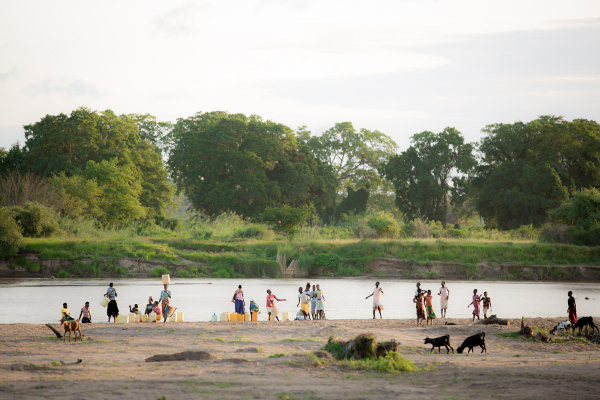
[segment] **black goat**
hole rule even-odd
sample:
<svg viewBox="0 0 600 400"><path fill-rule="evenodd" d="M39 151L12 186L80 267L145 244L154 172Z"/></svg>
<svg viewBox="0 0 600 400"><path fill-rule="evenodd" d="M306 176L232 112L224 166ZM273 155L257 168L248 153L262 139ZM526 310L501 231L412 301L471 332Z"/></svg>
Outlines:
<svg viewBox="0 0 600 400"><path fill-rule="evenodd" d="M594 331L594 329L598 330L600 334L600 329L594 324L593 319L592 317L582 317L572 326L573 334L575 333L575 329L579 327L579 334L581 334L581 331L584 326L590 326L592 329L592 334Z"/></svg>
<svg viewBox="0 0 600 400"><path fill-rule="evenodd" d="M487 353L485 338L485 332L481 332L481 333L471 336L465 339L462 344L458 349L457 347L457 353L462 354L465 348L469 348L468 353L473 351L473 347L480 346L482 349L482 354L484 351Z"/></svg>
<svg viewBox="0 0 600 400"><path fill-rule="evenodd" d="M432 344L432 348L430 352L430 353L435 349L433 348L438 347L439 353L441 353L441 347L444 346L447 351L447 355L449 352L451 348L454 354L454 350L450 343L450 335L448 334L443 336L442 337L434 338L433 339L428 337L424 339L426 345L427 344Z"/></svg>

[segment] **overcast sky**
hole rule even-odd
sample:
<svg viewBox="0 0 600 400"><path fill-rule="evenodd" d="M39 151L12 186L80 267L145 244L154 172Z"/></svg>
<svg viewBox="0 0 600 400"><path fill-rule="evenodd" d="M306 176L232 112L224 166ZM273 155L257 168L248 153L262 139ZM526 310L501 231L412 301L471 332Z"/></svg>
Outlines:
<svg viewBox="0 0 600 400"><path fill-rule="evenodd" d="M377 129L393 137L404 150L412 134L426 130L438 132L448 125L458 128L470 142L480 139L483 126L498 122L529 121L544 113L600 121L600 1L479 1L373 1L302 1L298 0L228 1L54 1L0 0L0 148L24 139L22 126L37 121L47 114L69 113L81 105L96 110L110 109L117 113L150 113L162 120L175 121L201 111L227 110L232 113L256 114L294 128L305 124L314 132L321 132L337 122L350 121L358 128Z"/></svg>

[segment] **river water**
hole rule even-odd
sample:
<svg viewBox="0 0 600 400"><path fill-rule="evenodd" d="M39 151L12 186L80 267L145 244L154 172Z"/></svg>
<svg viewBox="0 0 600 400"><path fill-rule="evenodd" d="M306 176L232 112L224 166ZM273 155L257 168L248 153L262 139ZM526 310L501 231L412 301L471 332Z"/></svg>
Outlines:
<svg viewBox="0 0 600 400"><path fill-rule="evenodd" d="M476 281L449 281L450 296L447 317L452 318L470 317L472 308L467 308L475 287L481 295L486 290L492 301L493 313L503 318L536 317L567 317L567 291L572 290L576 299L579 316L600 315L600 283L583 283ZM1 323L55 323L59 320L63 302L67 302L72 316L77 317L86 300L90 302L93 322L107 322L106 309L99 305L110 281L106 279L0 279L0 301L5 311ZM281 311L297 312L298 287L306 285L306 280L296 279L181 279L173 278L169 288L172 292L172 304L184 313L185 321L208 321L212 315L227 311L234 312L234 307L231 298L238 285L242 283L248 308L250 299L255 299L262 312L258 320L266 320L266 290L270 288L278 298L289 300L277 304ZM325 310L327 319L359 319L372 318L372 300L364 298L373 292L375 280L359 278L319 278L310 280L312 284L320 283L325 297ZM415 307L412 301L415 290L415 281L397 280L381 280L381 286L385 293L382 297L384 318L416 318ZM162 289L161 279L137 279L125 278L111 280L118 293L117 301L120 311L125 314L128 310L127 305L146 303L150 294L157 300ZM434 294L434 310L439 317L439 297L437 293L441 281L422 280L422 288L431 289Z"/></svg>

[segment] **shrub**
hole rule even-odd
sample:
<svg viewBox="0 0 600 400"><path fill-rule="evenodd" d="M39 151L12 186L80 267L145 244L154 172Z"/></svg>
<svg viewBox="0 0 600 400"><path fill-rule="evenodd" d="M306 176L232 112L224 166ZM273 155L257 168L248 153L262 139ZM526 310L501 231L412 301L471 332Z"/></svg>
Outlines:
<svg viewBox="0 0 600 400"><path fill-rule="evenodd" d="M23 206L17 206L11 207L15 220L21 227L24 236L37 238L42 237L49 237L54 233L59 230L59 226L48 208L36 202L28 202Z"/></svg>
<svg viewBox="0 0 600 400"><path fill-rule="evenodd" d="M179 270L177 274L178 277L187 278L188 278L192 275L186 270Z"/></svg>
<svg viewBox="0 0 600 400"><path fill-rule="evenodd" d="M443 226L441 222L439 221L430 221L428 225L429 235L430 235L435 238L438 238L443 236Z"/></svg>
<svg viewBox="0 0 600 400"><path fill-rule="evenodd" d="M282 234L289 240L297 233L301 225L306 221L313 211L311 204L296 208L290 206L286 204L280 207L267 207L261 217L263 221L270 224L274 232Z"/></svg>
<svg viewBox="0 0 600 400"><path fill-rule="evenodd" d="M232 234L232 238L244 238L265 239L269 236L269 232L267 228L261 225L257 224L250 224L249 226L241 228L235 229L234 233Z"/></svg>
<svg viewBox="0 0 600 400"><path fill-rule="evenodd" d="M554 242L565 243L569 244L573 243L573 239L569 231L569 227L565 224L555 225L548 223L543 225L540 231L540 240L547 242Z"/></svg>
<svg viewBox="0 0 600 400"><path fill-rule="evenodd" d="M416 219L404 225L404 231L407 237L422 238L428 238L430 234L429 229L430 231L430 226L425 222L420 219Z"/></svg>
<svg viewBox="0 0 600 400"><path fill-rule="evenodd" d="M392 214L384 211L380 211L369 218L368 225L375 230L380 237L393 238L397 237L400 231L398 223Z"/></svg>
<svg viewBox="0 0 600 400"><path fill-rule="evenodd" d="M150 276L153 277L159 277L166 274L171 274L169 270L167 268L163 267L157 267L152 270Z"/></svg>
<svg viewBox="0 0 600 400"><path fill-rule="evenodd" d="M38 263L32 263L34 264L30 264L30 266L26 269L31 273L36 273L40 272L41 268L41 265Z"/></svg>
<svg viewBox="0 0 600 400"><path fill-rule="evenodd" d="M314 261L315 265L322 268L328 270L335 269L338 267L341 257L334 253L320 253L315 256Z"/></svg>
<svg viewBox="0 0 600 400"><path fill-rule="evenodd" d="M16 255L23 245L23 238L20 227L14 219L11 209L7 207L0 208L0 259L7 259Z"/></svg>
<svg viewBox="0 0 600 400"><path fill-rule="evenodd" d="M63 271L59 271L57 275L58 278L70 278L70 274L66 271L62 270Z"/></svg>

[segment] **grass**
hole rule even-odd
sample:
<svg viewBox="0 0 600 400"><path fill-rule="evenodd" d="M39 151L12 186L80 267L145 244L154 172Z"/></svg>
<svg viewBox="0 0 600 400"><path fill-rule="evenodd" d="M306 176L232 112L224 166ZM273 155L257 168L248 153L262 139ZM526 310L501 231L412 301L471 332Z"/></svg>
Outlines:
<svg viewBox="0 0 600 400"><path fill-rule="evenodd" d="M281 341L286 342L307 342L322 343L326 342L324 340L309 338L284 338L286 339L281 339Z"/></svg>
<svg viewBox="0 0 600 400"><path fill-rule="evenodd" d="M389 373L414 372L426 371L426 368L417 367L414 363L395 352L390 352L384 357L380 357L376 359L350 360L344 360L340 361L340 365L353 370L370 371Z"/></svg>

